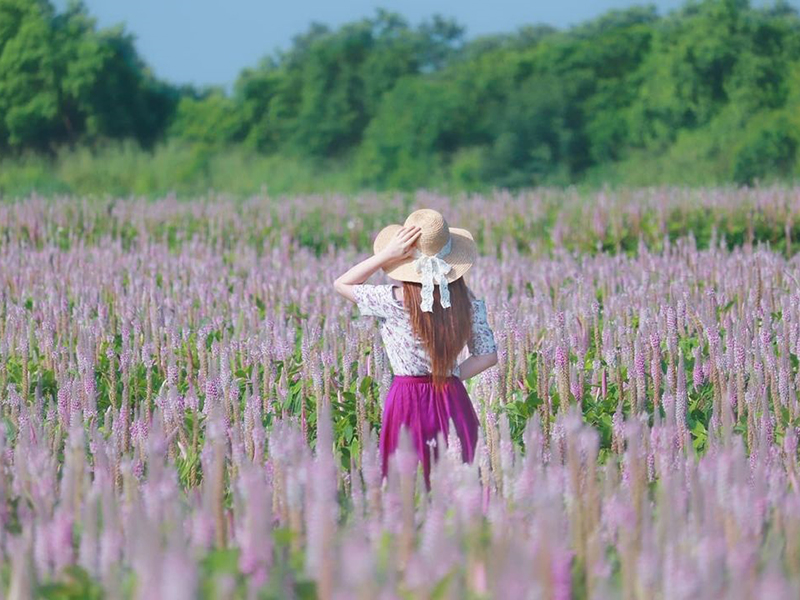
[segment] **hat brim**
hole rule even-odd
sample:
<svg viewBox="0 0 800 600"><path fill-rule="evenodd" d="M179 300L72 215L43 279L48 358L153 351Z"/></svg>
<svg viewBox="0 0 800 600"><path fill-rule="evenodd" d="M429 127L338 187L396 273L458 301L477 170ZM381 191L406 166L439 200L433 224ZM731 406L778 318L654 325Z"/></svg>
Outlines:
<svg viewBox="0 0 800 600"><path fill-rule="evenodd" d="M447 282L452 282L463 276L473 265L477 256L477 246L470 232L464 229L456 228L449 229L452 238L451 251L443 260L451 266L451 270L447 274ZM416 271L413 258L407 258L387 264L383 268L387 275L394 280L421 283L421 274ZM383 249L402 226L397 224L386 226L376 237L372 248L376 254Z"/></svg>

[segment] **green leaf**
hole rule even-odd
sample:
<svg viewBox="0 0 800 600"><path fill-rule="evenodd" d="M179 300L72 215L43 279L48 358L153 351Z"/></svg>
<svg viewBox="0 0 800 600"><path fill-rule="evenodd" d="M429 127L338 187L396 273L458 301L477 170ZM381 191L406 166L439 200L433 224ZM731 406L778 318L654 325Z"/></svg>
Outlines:
<svg viewBox="0 0 800 600"><path fill-rule="evenodd" d="M98 600L104 597L103 590L99 583L93 581L84 569L76 565L71 565L62 570L61 581L45 584L37 588L37 597L49 600Z"/></svg>
<svg viewBox="0 0 800 600"><path fill-rule="evenodd" d="M294 536L292 531L287 527L279 527L272 530L273 540L278 547L288 547L291 543Z"/></svg>
<svg viewBox="0 0 800 600"><path fill-rule="evenodd" d="M431 600L440 600L446 598L452 580L454 575L453 571L451 571L438 581L431 592L430 596Z"/></svg>
<svg viewBox="0 0 800 600"><path fill-rule="evenodd" d="M537 374L532 371L526 375L525 380L530 390L537 390Z"/></svg>
<svg viewBox="0 0 800 600"><path fill-rule="evenodd" d="M238 565L239 553L238 549L231 548L229 549L216 549L207 554L202 561L204 570L216 573L238 573L239 569Z"/></svg>
<svg viewBox="0 0 800 600"><path fill-rule="evenodd" d="M363 377L359 386L359 390L362 395L366 396L370 390L372 385L373 381L372 377L367 375Z"/></svg>
<svg viewBox="0 0 800 600"><path fill-rule="evenodd" d="M791 420L791 415L788 406L781 406L780 410L781 414L781 421L784 426L790 425Z"/></svg>

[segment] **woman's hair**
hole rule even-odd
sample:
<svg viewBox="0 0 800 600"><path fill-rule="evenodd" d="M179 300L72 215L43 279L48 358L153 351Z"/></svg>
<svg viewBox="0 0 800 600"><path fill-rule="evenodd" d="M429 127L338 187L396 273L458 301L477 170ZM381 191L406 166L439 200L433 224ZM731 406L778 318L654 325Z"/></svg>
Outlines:
<svg viewBox="0 0 800 600"><path fill-rule="evenodd" d="M445 309L441 307L438 285L434 287L433 312L422 312L421 307L421 283L404 282L404 304L409 314L413 332L423 343L430 357L434 387L442 389L450 372L454 367L459 354L467 343L471 333L472 307L468 289L462 277L449 284L451 307Z"/></svg>

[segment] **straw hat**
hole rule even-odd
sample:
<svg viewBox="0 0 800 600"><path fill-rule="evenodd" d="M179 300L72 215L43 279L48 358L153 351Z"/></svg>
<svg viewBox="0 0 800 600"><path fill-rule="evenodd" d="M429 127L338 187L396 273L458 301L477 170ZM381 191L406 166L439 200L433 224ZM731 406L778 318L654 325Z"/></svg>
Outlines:
<svg viewBox="0 0 800 600"><path fill-rule="evenodd" d="M450 252L440 258L452 267L446 275L447 282L453 282L463 276L472 267L477 255L477 247L470 232L464 229L450 228L440 212L430 209L420 209L410 214L403 226L419 226L422 232L416 243L418 253L427 256L435 256L443 250L450 240ZM385 265L384 270L388 276L395 280L422 283L422 274L416 269L414 256ZM397 224L392 224L380 231L374 242L374 252L378 253L383 249L402 226Z"/></svg>

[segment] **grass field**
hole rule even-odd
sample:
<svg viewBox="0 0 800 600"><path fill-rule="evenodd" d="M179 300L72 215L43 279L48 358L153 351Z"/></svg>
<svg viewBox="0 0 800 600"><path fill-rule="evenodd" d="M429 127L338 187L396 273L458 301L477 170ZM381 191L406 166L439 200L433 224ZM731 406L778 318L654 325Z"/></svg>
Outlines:
<svg viewBox="0 0 800 600"><path fill-rule="evenodd" d="M560 190L447 197L424 192L401 196L209 197L145 199L28 198L0 204L0 548L0 581L6 598L559 598L797 598L800 590L800 467L798 463L800 320L800 188L610 189L589 194ZM433 471L431 492L426 493L408 446L397 451L386 483L381 482L376 439L391 374L373 323L331 292L333 279L368 250L376 230L422 205L440 209L452 225L471 229L483 254L466 279L478 297L485 298L499 348L499 365L468 384L482 423L475 464L463 465L452 441Z"/></svg>

